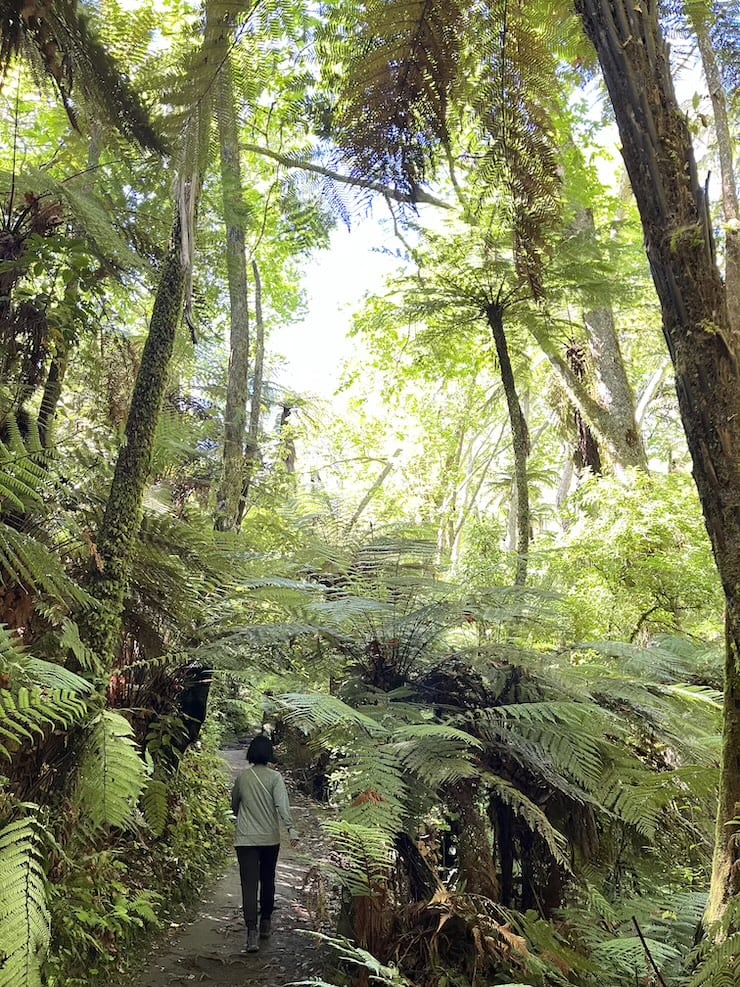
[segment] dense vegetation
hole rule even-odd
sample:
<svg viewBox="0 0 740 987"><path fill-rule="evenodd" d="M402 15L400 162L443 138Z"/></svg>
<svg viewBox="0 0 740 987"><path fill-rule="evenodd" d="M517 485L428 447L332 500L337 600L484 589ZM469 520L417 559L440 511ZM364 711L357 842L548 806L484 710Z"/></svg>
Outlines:
<svg viewBox="0 0 740 987"><path fill-rule="evenodd" d="M285 757L338 808L332 834L342 977L412 987L479 987L484 984L727 987L740 979L740 490L738 365L740 232L731 132L736 123L738 6L731 2L394 0L185 4L0 0L0 569L0 987L86 984L109 975L174 906L194 900L223 862L231 838L226 783L217 753L224 732L275 719ZM331 404L290 390L271 333L303 318L313 257L368 210L385 229L395 274L358 301L349 327L354 348ZM192 701L209 669L215 682L200 742Z"/></svg>

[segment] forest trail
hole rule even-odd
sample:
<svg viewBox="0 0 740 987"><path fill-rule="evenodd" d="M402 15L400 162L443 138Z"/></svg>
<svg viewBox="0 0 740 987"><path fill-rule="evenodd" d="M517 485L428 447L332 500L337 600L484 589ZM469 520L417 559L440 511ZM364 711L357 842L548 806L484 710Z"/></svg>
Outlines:
<svg viewBox="0 0 740 987"><path fill-rule="evenodd" d="M272 938L260 942L260 951L254 955L245 953L246 933L242 916L239 875L235 858L189 922L171 925L166 938L152 953L144 968L129 981L132 987L180 987L191 983L218 987L275 987L321 975L326 965L326 951L316 939L305 933L321 923L322 898L307 887L315 863L327 855L327 839L320 827L317 807L311 800L289 788L291 805L302 842L295 851L284 838L277 870L277 891ZM245 764L245 748L222 751L235 777Z"/></svg>

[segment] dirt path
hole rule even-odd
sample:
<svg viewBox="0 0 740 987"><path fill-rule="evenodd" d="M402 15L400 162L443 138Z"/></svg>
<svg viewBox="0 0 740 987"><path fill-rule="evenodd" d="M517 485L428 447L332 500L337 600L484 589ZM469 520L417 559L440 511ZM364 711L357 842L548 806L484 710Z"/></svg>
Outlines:
<svg viewBox="0 0 740 987"><path fill-rule="evenodd" d="M316 807L306 798L291 791L291 803L297 827L302 835L300 848L294 851L284 840L277 871L277 891L272 938L260 943L259 954L244 953L246 934L242 917L239 877L235 859L190 923L171 926L167 938L152 954L144 970L131 979L131 987L168 987L172 985L205 984L213 987L272 987L320 976L326 967L326 950L306 931L321 925L322 895L304 888L307 875L317 860L326 855L326 840L320 828ZM244 766L244 751L240 749L223 752L235 776Z"/></svg>

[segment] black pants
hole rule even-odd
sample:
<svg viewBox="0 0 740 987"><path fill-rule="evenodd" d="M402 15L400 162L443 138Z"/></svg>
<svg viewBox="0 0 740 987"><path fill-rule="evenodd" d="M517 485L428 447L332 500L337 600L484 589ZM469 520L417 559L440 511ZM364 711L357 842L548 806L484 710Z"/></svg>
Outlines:
<svg viewBox="0 0 740 987"><path fill-rule="evenodd" d="M236 846L236 850L240 873L244 917L247 928L256 928L258 911L257 904L258 883L261 919L269 919L274 909L275 889L275 876L280 844L264 846Z"/></svg>

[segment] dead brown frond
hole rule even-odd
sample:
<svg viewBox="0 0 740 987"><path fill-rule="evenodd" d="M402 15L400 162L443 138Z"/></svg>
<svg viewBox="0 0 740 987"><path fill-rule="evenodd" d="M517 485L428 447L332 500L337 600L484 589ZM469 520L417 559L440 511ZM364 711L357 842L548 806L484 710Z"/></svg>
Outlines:
<svg viewBox="0 0 740 987"><path fill-rule="evenodd" d="M402 929L399 939L398 953L403 957L403 968L420 984L429 983L429 974L441 968L462 972L473 984L490 983L492 977L502 973L527 972L531 955L527 940L514 929L503 913L497 914L497 906L486 899L471 895L453 893L441 887L429 902L407 906L401 915Z"/></svg>

